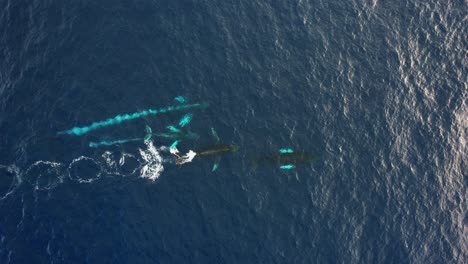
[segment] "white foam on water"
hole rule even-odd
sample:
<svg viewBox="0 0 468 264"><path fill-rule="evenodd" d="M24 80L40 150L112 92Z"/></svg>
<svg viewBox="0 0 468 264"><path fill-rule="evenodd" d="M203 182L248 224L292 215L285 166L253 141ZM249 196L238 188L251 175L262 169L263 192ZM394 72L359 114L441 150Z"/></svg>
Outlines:
<svg viewBox="0 0 468 264"><path fill-rule="evenodd" d="M103 173L107 176L120 176L124 177L130 175L131 175L139 169L140 165L137 165L135 169L129 174L124 171L122 171L122 167L125 163L125 157L132 157L137 161L131 154L123 153L121 157L117 159L115 154L110 151L105 151L101 156L104 160L103 166L102 167Z"/></svg>
<svg viewBox="0 0 468 264"><path fill-rule="evenodd" d="M122 175L123 176L128 176L133 175L139 171L142 167L144 163L141 162L138 158L131 154L127 153L123 152L125 153L122 153L118 163L119 167L120 170L124 170L126 169L132 172L128 173L123 172ZM133 160L138 163L133 169L129 168L125 168L128 166L133 166L127 164L131 164L130 160Z"/></svg>
<svg viewBox="0 0 468 264"><path fill-rule="evenodd" d="M19 185L21 184L22 180L20 176L20 172L19 168L15 165L0 165L0 169L4 169L9 173L10 173L14 175L9 187L8 190L6 190L5 194L0 194L0 200L2 200L4 199L14 192Z"/></svg>
<svg viewBox="0 0 468 264"><path fill-rule="evenodd" d="M140 149L139 150L141 157L144 161L144 165L140 170L140 177L149 179L155 181L161 174L164 170L163 159L157 149L151 141L146 144L148 149L144 150Z"/></svg>
<svg viewBox="0 0 468 264"><path fill-rule="evenodd" d="M116 167L116 164L113 153L110 151L105 151L101 156L105 161L107 166L112 169Z"/></svg>
<svg viewBox="0 0 468 264"><path fill-rule="evenodd" d="M192 162L192 161L195 157L198 154L192 150L188 150L190 151L188 152L183 156L182 157L183 160L182 160L180 164L184 164L187 163Z"/></svg>
<svg viewBox="0 0 468 264"><path fill-rule="evenodd" d="M122 153L122 155L120 159L119 160L119 166L123 166L125 163L126 153Z"/></svg>
<svg viewBox="0 0 468 264"><path fill-rule="evenodd" d="M69 166L68 165L69 176L71 180L75 180L81 183L89 183L93 182L101 177L103 169L100 163L89 157L84 156L80 156L80 157L73 159ZM96 165L98 169L96 174L92 176L90 175L86 175L89 177L85 178L81 175L78 175L75 171L74 173L75 166L79 166L84 162L92 162L92 164Z"/></svg>
<svg viewBox="0 0 468 264"><path fill-rule="evenodd" d="M103 166L102 170L106 175L119 176L121 175L116 164L116 159L114 158L114 154L110 151L106 151L100 156L103 158L105 166Z"/></svg>
<svg viewBox="0 0 468 264"><path fill-rule="evenodd" d="M39 160L32 164L26 171L23 175L26 181L33 185L34 190L50 190L62 183L67 172L66 168L62 163L50 161L45 161Z"/></svg>
<svg viewBox="0 0 468 264"><path fill-rule="evenodd" d="M175 147L169 149L170 153L177 157L176 165L181 165L192 161L197 154L195 151L191 150L184 155L182 156L179 155L179 150Z"/></svg>
<svg viewBox="0 0 468 264"><path fill-rule="evenodd" d="M34 191L49 191L61 184L67 179L81 183L91 183L99 179L104 175L109 176L120 176L124 177L134 175L154 181L159 178L164 170L163 163L172 163L174 159L164 159L161 153L171 151L168 147L164 146L157 148L153 145L153 142L148 142L145 149L138 149L140 155L135 155L123 152L118 156L110 151L106 151L94 160L92 157L83 156L73 159L69 164L52 161L47 161L39 160L30 165L26 170L22 170L15 165L0 165L0 169L5 171L10 175L11 181L10 185L6 184L0 194L0 201L14 193L23 182L27 183L32 185ZM184 163L189 162L193 159L196 153L190 150L184 157Z"/></svg>

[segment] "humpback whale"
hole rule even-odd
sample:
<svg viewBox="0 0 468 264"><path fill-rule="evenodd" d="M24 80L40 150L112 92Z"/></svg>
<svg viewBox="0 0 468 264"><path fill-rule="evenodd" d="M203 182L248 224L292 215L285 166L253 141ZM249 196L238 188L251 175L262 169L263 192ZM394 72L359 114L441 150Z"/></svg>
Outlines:
<svg viewBox="0 0 468 264"><path fill-rule="evenodd" d="M240 148L236 145L230 144L218 144L210 146L194 151L200 156L204 156L221 155L236 151Z"/></svg>
<svg viewBox="0 0 468 264"><path fill-rule="evenodd" d="M212 169L213 172L218 168L220 160L222 155L230 153L235 152L239 149L239 146L232 144L228 144L220 143L220 140L215 130L211 127L211 132L216 141L216 144L199 149L194 151L190 150L186 155L182 156L178 155L178 150L172 151L170 152L176 156L176 164L181 165L192 160L196 156L202 157L205 156L207 157L210 156L214 157L214 163Z"/></svg>
<svg viewBox="0 0 468 264"><path fill-rule="evenodd" d="M152 137L156 137L174 140L188 140L186 139L193 140L197 140L199 137L199 135L195 133L188 131L184 131L179 129L175 129L175 128L171 126L168 126L168 128L174 128L174 129L170 129L170 132L153 133L151 128L147 125L146 128L146 134L144 140L146 142L148 142Z"/></svg>
<svg viewBox="0 0 468 264"><path fill-rule="evenodd" d="M169 139L178 140L185 140L189 139L191 140L195 140L199 138L199 135L195 133L188 131L186 132L178 132L160 133L156 133L152 134L152 136L157 137Z"/></svg>

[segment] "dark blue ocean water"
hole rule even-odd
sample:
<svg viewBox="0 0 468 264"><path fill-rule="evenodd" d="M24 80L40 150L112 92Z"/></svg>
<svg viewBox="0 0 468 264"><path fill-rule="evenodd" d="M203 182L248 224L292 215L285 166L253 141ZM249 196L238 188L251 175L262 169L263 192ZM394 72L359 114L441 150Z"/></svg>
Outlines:
<svg viewBox="0 0 468 264"><path fill-rule="evenodd" d="M0 0L0 263L468 263L467 144L468 125L467 86L467 9L465 1L319 1L178 1L39 1ZM223 143L239 145L239 151L223 156L217 171L211 172L214 159L198 157L178 169L170 155L160 149L172 142L155 138L150 146L137 142L98 148L87 147L90 141L143 137L145 124L160 132L178 120L185 111L151 116L100 129L81 136L56 135L60 131L127 113L176 105L174 97L181 95L191 103L206 101L211 105L205 109L194 109L189 129L201 135L197 141L183 140L177 147L183 152L214 143L209 128L214 127ZM258 157L273 155L282 147L306 152L319 158L291 170L280 170L277 165L255 164Z"/></svg>

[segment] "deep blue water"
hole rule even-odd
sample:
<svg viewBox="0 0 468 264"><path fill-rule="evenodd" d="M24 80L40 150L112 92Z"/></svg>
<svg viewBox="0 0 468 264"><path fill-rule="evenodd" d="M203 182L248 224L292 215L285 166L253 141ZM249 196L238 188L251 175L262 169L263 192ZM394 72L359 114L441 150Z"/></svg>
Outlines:
<svg viewBox="0 0 468 264"><path fill-rule="evenodd" d="M291 1L40 1L4 0L0 2L0 263L468 263L467 144L468 121L466 60L467 40L466 2L460 1ZM160 149L172 141L154 138L151 146L138 142L98 148L87 147L90 141L143 137L146 123L156 131L165 131L165 126L176 123L186 111L151 116L100 129L81 136L57 135L57 132L123 114L175 105L174 97L182 95L191 103L206 101L211 105L205 109L194 109L189 129L201 135L197 141L183 140L177 147L184 152L214 143L209 128L214 127L222 142L240 146L237 152L223 156L217 171L210 172L215 159L199 158L178 168L169 154ZM318 158L292 170L280 170L277 165L255 164L259 157L273 155L284 147L309 153ZM155 159L155 153L162 155L162 163ZM145 171L162 167L164 171Z"/></svg>

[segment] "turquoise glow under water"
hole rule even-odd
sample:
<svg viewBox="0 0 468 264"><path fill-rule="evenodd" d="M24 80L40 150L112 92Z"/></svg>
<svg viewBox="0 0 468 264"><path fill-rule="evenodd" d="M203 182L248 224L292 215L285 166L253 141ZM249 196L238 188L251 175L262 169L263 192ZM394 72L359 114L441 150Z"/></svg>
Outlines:
<svg viewBox="0 0 468 264"><path fill-rule="evenodd" d="M192 113L187 113L189 114L184 115L179 122L179 126L182 127L187 126L185 125L189 124L192 119Z"/></svg>
<svg viewBox="0 0 468 264"><path fill-rule="evenodd" d="M139 118L150 115L155 115L160 113L164 113L173 111L177 111L194 108L205 108L209 105L205 101L200 103L188 104L181 105L171 106L165 108L155 109L150 109L142 111L129 114L118 115L112 118L102 121L95 122L88 126L71 128L71 129L58 132L59 136L64 134L69 135L74 135L79 136L90 132L97 129L122 123L122 122L131 120Z"/></svg>
<svg viewBox="0 0 468 264"><path fill-rule="evenodd" d="M166 127L168 128L167 129L171 131L172 132L176 133L180 133L181 131L177 128L171 125Z"/></svg>
<svg viewBox="0 0 468 264"><path fill-rule="evenodd" d="M177 140L175 141L171 144L169 148L171 149L176 147L178 145L179 141L180 140Z"/></svg>
<svg viewBox="0 0 468 264"><path fill-rule="evenodd" d="M185 103L186 101L186 99L182 96L178 96L173 99L177 101L180 103Z"/></svg>
<svg viewBox="0 0 468 264"><path fill-rule="evenodd" d="M281 169L288 170L293 169L296 167L294 165L288 164L289 165L284 165L280 166Z"/></svg>
<svg viewBox="0 0 468 264"><path fill-rule="evenodd" d="M289 148L283 148L278 151L281 153L293 153L293 150Z"/></svg>

